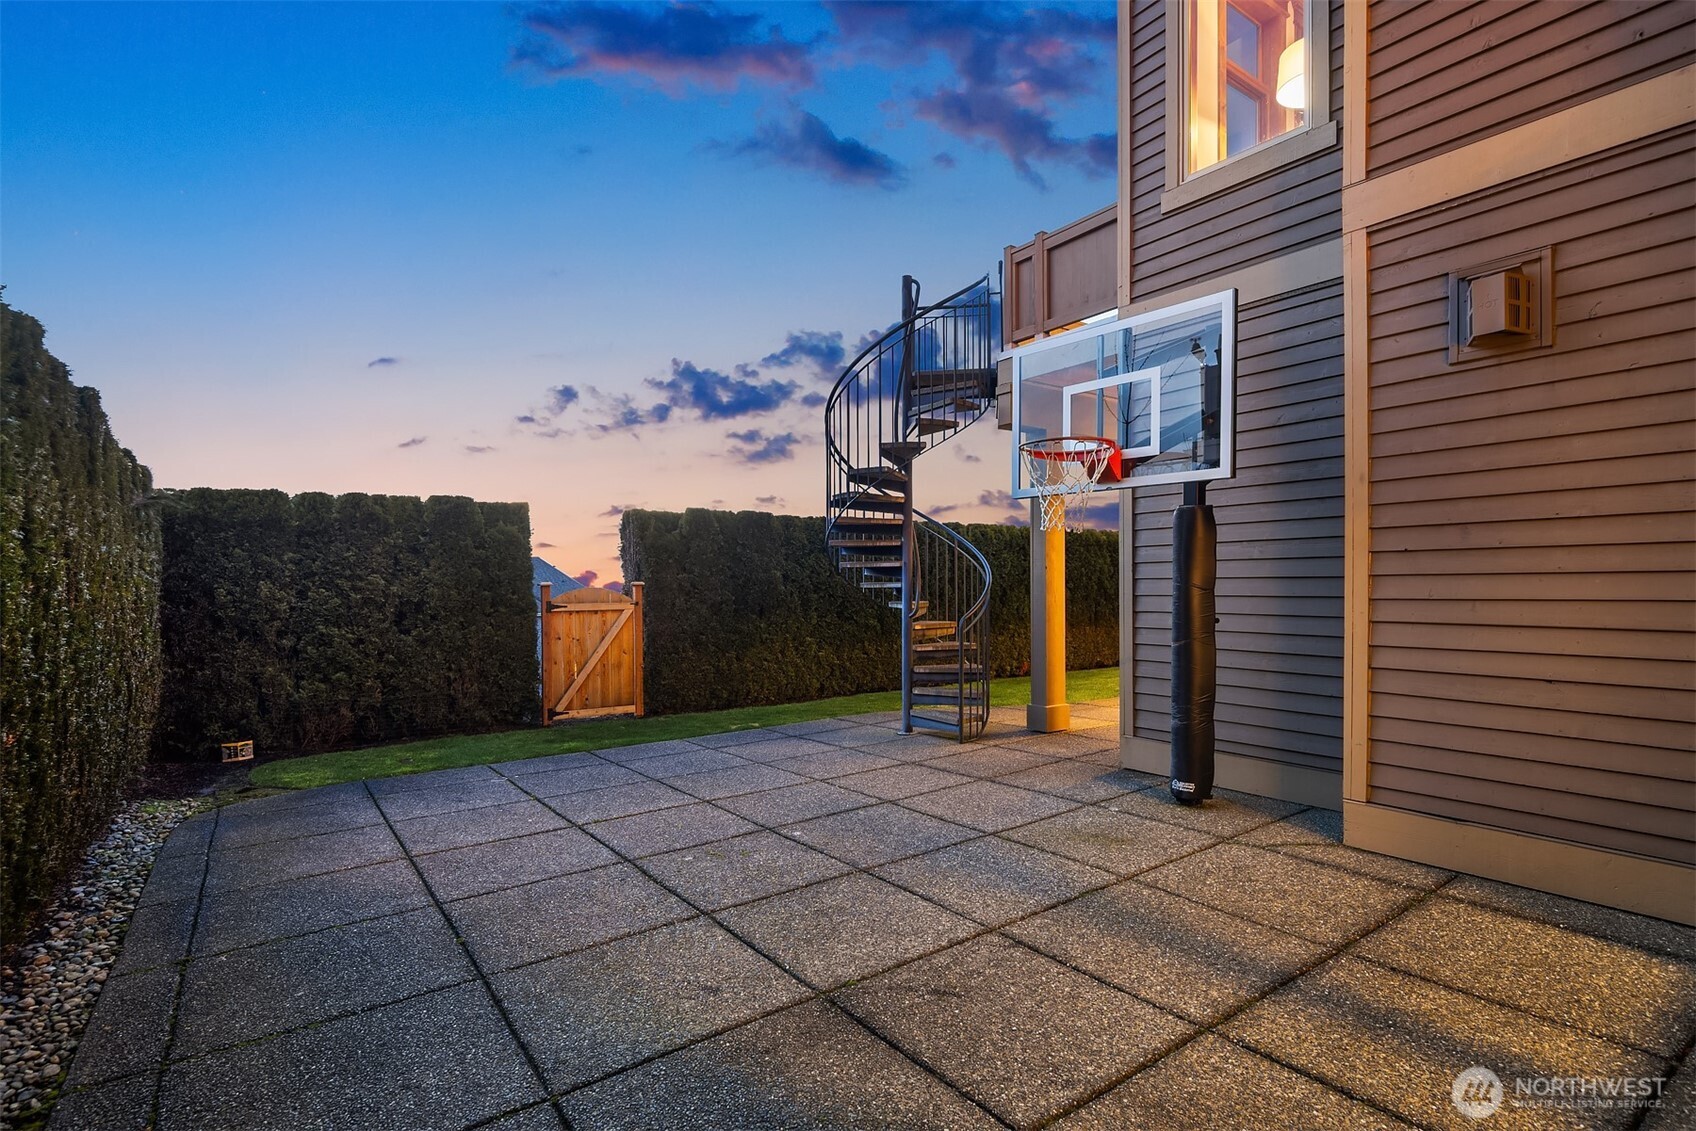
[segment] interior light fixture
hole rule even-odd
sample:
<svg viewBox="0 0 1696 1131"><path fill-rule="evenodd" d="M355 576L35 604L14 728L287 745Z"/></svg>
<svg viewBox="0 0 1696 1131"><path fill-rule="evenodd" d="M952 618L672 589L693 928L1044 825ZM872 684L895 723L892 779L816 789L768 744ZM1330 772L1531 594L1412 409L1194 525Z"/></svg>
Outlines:
<svg viewBox="0 0 1696 1131"><path fill-rule="evenodd" d="M1277 71L1275 98L1278 104L1290 109L1299 110L1305 109L1306 98L1305 81L1305 38L1298 38L1289 44L1280 54Z"/></svg>

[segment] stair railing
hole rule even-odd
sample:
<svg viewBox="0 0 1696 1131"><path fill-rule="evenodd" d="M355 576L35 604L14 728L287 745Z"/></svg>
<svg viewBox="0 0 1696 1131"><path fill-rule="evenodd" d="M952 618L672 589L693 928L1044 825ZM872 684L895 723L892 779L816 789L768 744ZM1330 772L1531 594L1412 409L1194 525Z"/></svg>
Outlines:
<svg viewBox="0 0 1696 1131"><path fill-rule="evenodd" d="M992 580L991 566L981 552L952 527L927 515L917 513L915 557L926 582L923 593L925 620L954 622L959 649L955 661L955 685L961 689L958 724L964 739L981 733L988 720L988 597Z"/></svg>
<svg viewBox="0 0 1696 1131"><path fill-rule="evenodd" d="M957 721L961 739L980 734L987 719L987 660L984 637L989 575L988 561L956 532L912 510L912 461L923 451L942 443L982 413L993 400L994 355L999 341L995 277L986 275L936 303L920 306L920 286L910 275L902 279L902 319L867 347L849 365L826 399L826 535L849 579L867 588L885 586L891 553L877 543L896 533L869 520L888 519L894 493L904 497L899 524L900 600L893 604L902 611L903 731L910 729L913 708L914 622L921 619L956 623L959 646L955 662L960 697ZM961 385L968 373L984 384Z"/></svg>
<svg viewBox="0 0 1696 1131"><path fill-rule="evenodd" d="M872 493L876 485L854 483L847 477L850 471L889 463L883 445L913 442L917 429L913 375L924 368L992 368L995 349L993 276L986 275L937 303L920 307L917 283L907 276L903 281L903 319L868 346L849 365L828 396L825 407L827 499ZM828 508L827 521L852 505ZM920 446L934 446L947 437Z"/></svg>

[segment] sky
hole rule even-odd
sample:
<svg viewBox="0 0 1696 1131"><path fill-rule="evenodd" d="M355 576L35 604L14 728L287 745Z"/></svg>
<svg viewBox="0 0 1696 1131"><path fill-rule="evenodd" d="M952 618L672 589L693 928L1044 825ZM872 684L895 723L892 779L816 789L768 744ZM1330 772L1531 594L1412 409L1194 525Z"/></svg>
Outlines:
<svg viewBox="0 0 1696 1131"><path fill-rule="evenodd" d="M903 273L938 299L999 266L1002 250L1102 208L1116 195L1112 3L93 3L0 2L0 278L7 303L45 323L48 348L101 395L117 439L152 469L157 485L467 496L529 503L536 554L596 585L619 579L618 518L623 509L708 507L819 515L824 501L822 409L816 407L860 343L898 318ZM918 462L917 505L949 520L1002 522L1028 513L1009 502L1011 439L986 418Z"/></svg>

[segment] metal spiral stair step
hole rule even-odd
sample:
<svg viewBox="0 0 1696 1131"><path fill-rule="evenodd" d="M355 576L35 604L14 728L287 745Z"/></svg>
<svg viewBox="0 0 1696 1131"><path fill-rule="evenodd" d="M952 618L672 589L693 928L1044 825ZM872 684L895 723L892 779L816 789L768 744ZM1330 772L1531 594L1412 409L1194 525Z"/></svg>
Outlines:
<svg viewBox="0 0 1696 1131"><path fill-rule="evenodd" d="M914 411L929 413L940 411L974 415L985 411L986 407L981 401L951 394L940 398L925 396L916 397L914 401Z"/></svg>
<svg viewBox="0 0 1696 1131"><path fill-rule="evenodd" d="M932 688L915 688L912 694L912 700L915 705L938 706L948 706L953 707L963 703L969 706L983 705L984 700L981 695L969 693L963 696L956 690L939 690Z"/></svg>
<svg viewBox="0 0 1696 1131"><path fill-rule="evenodd" d="M961 427L961 422L949 418L921 416L913 422L917 431L921 436L954 430Z"/></svg>
<svg viewBox="0 0 1696 1131"><path fill-rule="evenodd" d="M905 486L909 481L909 476L897 468L884 466L853 468L846 472L846 478L851 482L868 486L876 486L887 484Z"/></svg>
<svg viewBox="0 0 1696 1131"><path fill-rule="evenodd" d="M997 373L994 368L946 368L917 370L914 374L913 388L923 390L946 386L950 387L993 388Z"/></svg>
<svg viewBox="0 0 1696 1131"><path fill-rule="evenodd" d="M833 531L838 534L857 533L871 535L893 535L898 545L903 519L853 515L843 515L837 517L832 524Z"/></svg>
<svg viewBox="0 0 1696 1131"><path fill-rule="evenodd" d="M962 675L968 680L976 679L983 674L983 666L976 664L967 664L963 666L956 664L927 664L913 666L911 670L915 680L934 684L955 683L960 682Z"/></svg>
<svg viewBox="0 0 1696 1131"><path fill-rule="evenodd" d="M833 538L828 542L832 549L888 549L892 546L901 546L901 538Z"/></svg>
<svg viewBox="0 0 1696 1131"><path fill-rule="evenodd" d="M882 572L893 570L898 576L901 571L901 558L850 558L846 556L835 564L844 570L876 570Z"/></svg>
<svg viewBox="0 0 1696 1131"><path fill-rule="evenodd" d="M957 723L915 714L911 718L911 723L915 727L954 737L960 736L961 729Z"/></svg>
<svg viewBox="0 0 1696 1131"><path fill-rule="evenodd" d="M906 507L906 496L877 493L848 492L830 497L830 505L835 508L851 510L898 514L903 513Z"/></svg>

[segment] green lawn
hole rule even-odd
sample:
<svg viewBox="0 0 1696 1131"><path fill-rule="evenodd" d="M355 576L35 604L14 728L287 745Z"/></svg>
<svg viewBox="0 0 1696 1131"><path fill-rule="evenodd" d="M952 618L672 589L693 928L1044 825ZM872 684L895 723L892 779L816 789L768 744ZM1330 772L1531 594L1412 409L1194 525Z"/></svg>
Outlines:
<svg viewBox="0 0 1696 1131"><path fill-rule="evenodd" d="M714 734L866 712L900 709L900 692L884 692L790 704L667 716L594 720L481 735L448 737L286 759L257 766L250 775L253 786L270 789L295 789L473 765ZM1075 702L1116 697L1120 689L1118 668L1067 673L1067 700ZM1018 706L1029 702L1029 678L992 680L991 701L994 706Z"/></svg>

